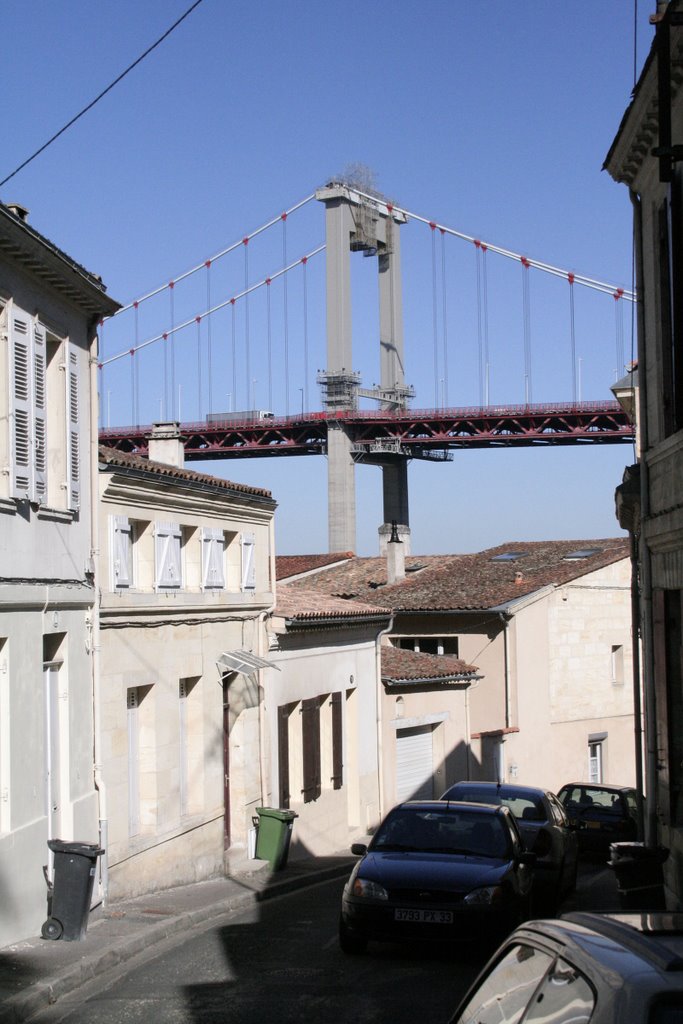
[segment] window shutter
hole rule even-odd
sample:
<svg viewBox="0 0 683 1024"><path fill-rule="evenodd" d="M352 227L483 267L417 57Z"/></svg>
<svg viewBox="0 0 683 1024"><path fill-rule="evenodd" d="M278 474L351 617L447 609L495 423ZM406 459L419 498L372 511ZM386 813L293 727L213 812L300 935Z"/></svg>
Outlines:
<svg viewBox="0 0 683 1024"><path fill-rule="evenodd" d="M242 578L241 587L242 591L250 590L254 590L256 585L255 576L255 561L254 556L255 538L253 533L243 533L241 539L241 548Z"/></svg>
<svg viewBox="0 0 683 1024"><path fill-rule="evenodd" d="M181 533L180 525L173 523L157 523L155 530L156 576L156 588L180 588L182 584L180 551Z"/></svg>
<svg viewBox="0 0 683 1024"><path fill-rule="evenodd" d="M279 807L287 810L290 806L289 775L289 717L292 710L291 704L278 707L278 765L279 787Z"/></svg>
<svg viewBox="0 0 683 1024"><path fill-rule="evenodd" d="M68 505L70 509L75 510L80 507L80 432L78 356L76 348L67 344L67 429Z"/></svg>
<svg viewBox="0 0 683 1024"><path fill-rule="evenodd" d="M332 783L333 789L341 789L343 782L343 743L342 720L342 694L338 691L332 693L330 698L332 715Z"/></svg>
<svg viewBox="0 0 683 1024"><path fill-rule="evenodd" d="M204 589L225 588L224 559L224 532L217 528L204 528L202 535L202 577Z"/></svg>
<svg viewBox="0 0 683 1024"><path fill-rule="evenodd" d="M33 460L31 454L31 422L32 418L31 355L30 317L19 309L11 311L10 332L10 382L11 458L11 496L24 500L32 497Z"/></svg>
<svg viewBox="0 0 683 1024"><path fill-rule="evenodd" d="M132 584L132 571L131 524L127 517L117 516L111 516L112 539L111 550L111 567L112 589L127 588Z"/></svg>
<svg viewBox="0 0 683 1024"><path fill-rule="evenodd" d="M320 767L320 707L318 698L302 701L302 735L303 757L303 802L310 802L318 798L321 792Z"/></svg>
<svg viewBox="0 0 683 1024"><path fill-rule="evenodd" d="M33 399L34 437L34 478L33 497L35 501L41 503L47 499L47 448L46 425L47 404L46 387L46 335L44 327L38 321L34 325L33 338L33 360L34 376Z"/></svg>

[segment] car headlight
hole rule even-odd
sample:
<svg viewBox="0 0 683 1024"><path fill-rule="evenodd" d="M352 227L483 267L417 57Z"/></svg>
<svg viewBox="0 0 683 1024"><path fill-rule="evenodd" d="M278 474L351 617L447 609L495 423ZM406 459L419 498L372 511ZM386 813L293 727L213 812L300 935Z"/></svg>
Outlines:
<svg viewBox="0 0 683 1024"><path fill-rule="evenodd" d="M352 894L357 897L371 899L388 900L388 893L385 888L378 883L373 881L357 877L354 881L352 887Z"/></svg>
<svg viewBox="0 0 683 1024"><path fill-rule="evenodd" d="M501 886L484 887L474 890L465 896L463 902L469 905L493 905L502 901L503 897L503 890Z"/></svg>

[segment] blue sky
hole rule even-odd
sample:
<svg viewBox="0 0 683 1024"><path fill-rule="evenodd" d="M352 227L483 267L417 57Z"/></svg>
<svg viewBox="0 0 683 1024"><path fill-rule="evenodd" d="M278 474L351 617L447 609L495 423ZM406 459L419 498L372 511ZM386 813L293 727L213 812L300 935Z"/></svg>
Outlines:
<svg viewBox="0 0 683 1024"><path fill-rule="evenodd" d="M564 4L538 0L402 0L326 5L298 2L205 0L169 38L57 142L0 190L0 199L29 207L31 224L104 280L113 297L126 304L228 247L357 162L371 168L378 188L408 210L503 248L626 288L631 286L631 211L628 194L600 170L634 85L634 3L624 0ZM457 453L449 465L410 465L412 551L423 553L470 551L517 539L590 538L617 534L612 494L633 454L630 446ZM120 73L189 6L189 0L3 1L3 37L16 43L5 48L0 75L5 104L2 179ZM270 287L272 361L266 367L267 306L264 288L249 300L250 369L231 367L231 313L213 317L211 393L203 364L203 396L198 383L197 341L207 359L207 325L177 342L177 400L183 420L231 405L296 412L305 394L312 409L320 406L314 371L324 367L323 255L306 269L308 363L303 358L303 281L301 270ZM445 246L446 302L441 293L441 249L437 246L437 349L448 338L448 371L433 367L435 305L430 230L412 220L402 230L407 380L416 387L415 407L478 403L476 275L472 246L452 239ZM221 476L270 488L278 502L277 543L281 554L327 550L326 463L323 457L196 465ZM492 403L517 403L524 398L521 267L491 253L487 258ZM567 283L538 273L530 278L533 402L562 400L572 396ZM613 298L576 289L576 340L581 398L607 398L617 370L618 322ZM277 270L324 241L323 206L314 202L249 246L249 281ZM376 261L354 257L354 358L367 386L376 381ZM244 286L244 252L239 250L174 294L176 322L230 297ZM117 324L105 325L102 353L106 357L169 327L168 292ZM381 479L375 468L357 468L358 554L375 554L381 515ZM134 399L129 364L122 361L103 377L102 422L131 423ZM163 408L160 355L139 362L139 415L147 423ZM638 0L637 68L651 46L654 0ZM624 358L631 355L630 308L623 302ZM237 346L247 346L244 306L236 315Z"/></svg>

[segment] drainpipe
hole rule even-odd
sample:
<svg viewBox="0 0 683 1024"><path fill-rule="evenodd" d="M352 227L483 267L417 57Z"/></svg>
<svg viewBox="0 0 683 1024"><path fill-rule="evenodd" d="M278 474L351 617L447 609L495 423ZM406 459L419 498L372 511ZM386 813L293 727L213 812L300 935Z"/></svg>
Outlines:
<svg viewBox="0 0 683 1024"><path fill-rule="evenodd" d="M266 782L267 770L264 741L266 728L265 717L265 688L262 684L263 670L257 672L258 700L259 756L260 790L261 796L261 806L267 806L267 789ZM274 534L274 519L272 517L269 528L269 572L273 594L273 603L258 615L257 622L257 645L259 656L266 657L267 653L261 649L265 645L262 640L265 623L275 609L276 603L276 568Z"/></svg>
<svg viewBox="0 0 683 1024"><path fill-rule="evenodd" d="M90 530L94 571L94 595L91 634L91 661L93 704L94 785L98 798L98 835L99 847L104 851L99 860L102 900L105 906L108 901L108 833L107 794L102 768L101 682L100 644L99 525L99 472L97 406L97 371L98 367L97 336L95 331L95 351L90 356L90 504L91 525ZM91 329L95 330L94 323Z"/></svg>
<svg viewBox="0 0 683 1024"><path fill-rule="evenodd" d="M469 782L471 778L471 735L470 712L470 704L469 700L470 692L478 686L481 677L478 677L475 682L470 682L465 691L465 721L466 743L466 778Z"/></svg>
<svg viewBox="0 0 683 1024"><path fill-rule="evenodd" d="M498 612L499 618L503 626L504 640L504 696L505 718L505 728L510 728L511 719L510 704L511 700L510 691L509 666L509 624L511 617L502 612Z"/></svg>
<svg viewBox="0 0 683 1024"><path fill-rule="evenodd" d="M657 845L657 774L658 770L656 700L654 681L654 664L651 561L649 548L643 534L642 524L647 521L650 513L648 470L646 456L649 446L647 412L647 382L645 321L643 303L642 203L639 195L634 190L629 190L634 216L634 242L636 261L637 323L639 364L638 371L639 397L637 417L640 452L640 510L641 526L639 540L640 582L640 619L643 659L643 696L646 739L646 808L644 840L648 847ZM641 352L643 356L642 367L640 363Z"/></svg>
<svg viewBox="0 0 683 1024"><path fill-rule="evenodd" d="M377 633L375 641L376 674L377 682L376 705L377 752L379 817L380 821L384 816L385 799L384 786L383 757L383 716L382 712L383 700L383 688L381 672L381 644L382 638L388 635L393 629L395 613L392 612L388 625Z"/></svg>

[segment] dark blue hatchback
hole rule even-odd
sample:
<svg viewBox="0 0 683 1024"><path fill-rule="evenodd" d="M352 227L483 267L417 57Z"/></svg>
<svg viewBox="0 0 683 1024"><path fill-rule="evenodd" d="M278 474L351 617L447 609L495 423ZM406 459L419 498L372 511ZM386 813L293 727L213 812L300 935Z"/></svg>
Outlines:
<svg viewBox="0 0 683 1024"><path fill-rule="evenodd" d="M422 940L447 942L500 939L528 916L535 854L526 853L511 811L504 807L451 802L427 801L399 804L385 818L369 845L354 844L351 851L361 857L344 888L339 928L340 947L347 953L363 952L369 940L391 941Z"/></svg>

